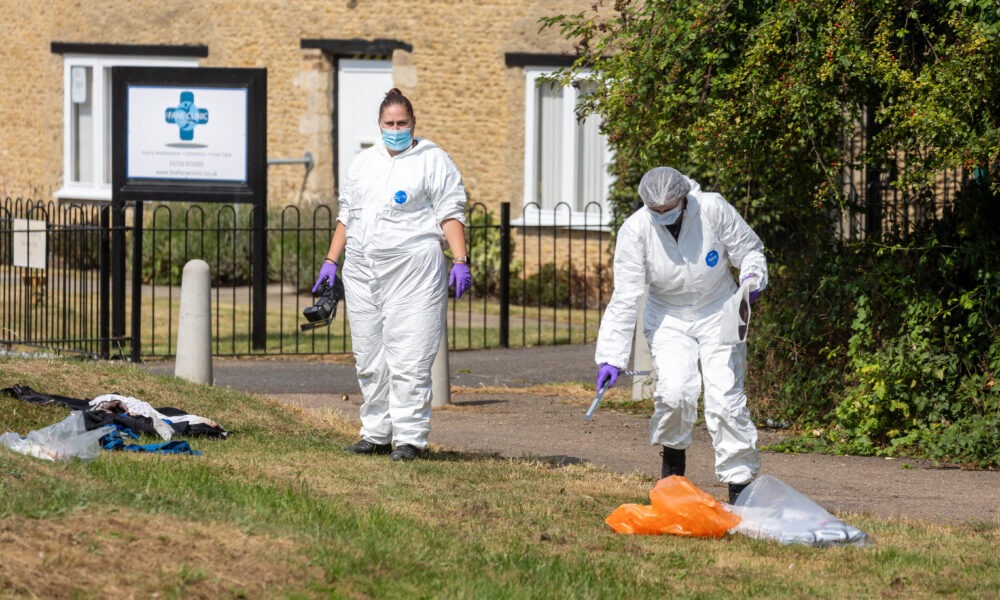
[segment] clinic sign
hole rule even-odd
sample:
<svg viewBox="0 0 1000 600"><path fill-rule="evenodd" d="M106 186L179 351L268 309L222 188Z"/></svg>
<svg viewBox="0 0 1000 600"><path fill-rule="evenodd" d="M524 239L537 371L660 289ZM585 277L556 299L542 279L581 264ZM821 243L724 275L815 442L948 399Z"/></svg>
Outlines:
<svg viewBox="0 0 1000 600"><path fill-rule="evenodd" d="M107 335L102 324L102 339L130 343L132 360L138 362L141 336L142 288L142 251L132 251L132 325L126 336L125 319L126 232L130 232L133 247L141 250L144 222L142 205L146 202L253 204L250 263L252 276L252 335L254 349L263 348L266 340L266 191L267 185L266 134L266 69L230 68L112 67L111 94L112 165L110 331ZM131 205L131 220L124 216Z"/></svg>
<svg viewBox="0 0 1000 600"><path fill-rule="evenodd" d="M190 202L259 203L264 197L266 182L266 70L256 69L116 67L112 71L113 186L123 200L174 200Z"/></svg>
<svg viewBox="0 0 1000 600"><path fill-rule="evenodd" d="M172 179L186 181L247 182L247 89L180 88L145 86L130 86L127 91L127 101L131 109L128 114L126 172L127 179Z"/></svg>

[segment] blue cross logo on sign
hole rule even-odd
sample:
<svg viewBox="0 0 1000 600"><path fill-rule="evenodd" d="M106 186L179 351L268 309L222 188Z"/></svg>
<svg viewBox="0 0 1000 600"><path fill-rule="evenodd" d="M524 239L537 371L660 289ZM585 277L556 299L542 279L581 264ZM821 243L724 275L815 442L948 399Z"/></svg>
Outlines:
<svg viewBox="0 0 1000 600"><path fill-rule="evenodd" d="M209 119L208 109L196 107L194 103L194 94L190 91L183 91L180 95L180 102L178 106L174 107L168 107L165 112L165 118L167 123L177 125L179 129L180 139L185 141L193 139L195 125L206 124Z"/></svg>

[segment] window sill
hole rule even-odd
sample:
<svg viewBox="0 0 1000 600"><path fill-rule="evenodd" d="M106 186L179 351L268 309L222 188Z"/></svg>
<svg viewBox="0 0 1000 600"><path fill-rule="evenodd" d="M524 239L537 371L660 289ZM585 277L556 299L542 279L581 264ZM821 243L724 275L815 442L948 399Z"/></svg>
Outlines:
<svg viewBox="0 0 1000 600"><path fill-rule="evenodd" d="M607 213L592 211L586 212L570 211L563 209L541 209L531 206L527 206L519 217L512 219L511 225L518 227L552 227L575 230L602 232L611 232L611 227L606 221L608 217Z"/></svg>
<svg viewBox="0 0 1000 600"><path fill-rule="evenodd" d="M53 194L56 199L68 201L76 200L89 201L105 201L110 202L112 199L112 194L110 188L100 189L85 187L64 187L58 190Z"/></svg>

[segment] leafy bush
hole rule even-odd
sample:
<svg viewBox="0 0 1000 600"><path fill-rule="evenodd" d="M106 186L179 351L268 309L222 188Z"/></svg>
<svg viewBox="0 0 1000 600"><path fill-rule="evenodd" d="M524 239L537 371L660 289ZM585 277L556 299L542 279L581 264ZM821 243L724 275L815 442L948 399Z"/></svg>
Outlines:
<svg viewBox="0 0 1000 600"><path fill-rule="evenodd" d="M251 282L253 220L253 211L249 206L178 204L151 205L145 212L142 275L143 281L166 285L180 285L184 265L191 259L202 259L211 265L213 285L247 285ZM330 241L335 218L330 207L319 205L310 209L292 206L268 210L268 237L267 280L271 282L283 281L304 289L311 288L319 262L325 257Z"/></svg>
<svg viewBox="0 0 1000 600"><path fill-rule="evenodd" d="M143 281L166 285L180 285L184 265L190 260L200 258L210 263L214 285L249 285L251 278L253 212L249 207L222 205L190 205L173 203L153 205L146 209L143 240ZM321 204L310 207L288 206L268 211L267 278L269 282L283 281L301 291L311 289L320 264L328 250L336 219L333 208ZM501 260L499 227L494 226L494 217L483 209L475 209L470 216L466 232L468 249L471 256L474 292L480 295L495 295L499 289ZM516 278L520 268L516 260L511 266L511 277Z"/></svg>
<svg viewBox="0 0 1000 600"><path fill-rule="evenodd" d="M934 459L988 466L1000 466L1000 392L994 382L1000 368L1000 248L994 233L1000 222L1000 200L983 186L974 185L926 231L891 244L839 245L791 267L777 268L766 301L759 303L750 380L755 394L766 399L751 406L763 416L777 415L795 420L804 436L785 444L791 448L822 446L837 452L873 455L916 454Z"/></svg>
<svg viewBox="0 0 1000 600"><path fill-rule="evenodd" d="M606 289L603 294L598 286L598 279L611 283L611 276L600 278L595 275L589 276L571 265L564 267L557 267L552 263L546 263L535 273L519 279L513 279L510 288L511 302L528 306L535 305L559 308L589 309L600 308L600 298L609 298L610 294ZM600 271L605 268L599 264L596 270Z"/></svg>
<svg viewBox="0 0 1000 600"><path fill-rule="evenodd" d="M268 225L269 234L268 245L268 281L283 281L301 291L311 290L323 259L326 257L335 225L336 219L333 209L326 205L316 205L310 209L291 206L269 212Z"/></svg>
<svg viewBox="0 0 1000 600"><path fill-rule="evenodd" d="M235 285L250 282L252 231L252 212L250 206L210 205L164 203L149 205L144 211L142 250L142 281L165 285L180 285L184 265L190 260L203 259L210 265L213 285ZM133 244L127 244L128 252L133 252ZM129 265L133 259L128 256Z"/></svg>
<svg viewBox="0 0 1000 600"><path fill-rule="evenodd" d="M492 296L499 293L501 278L501 233L499 227L495 225L493 216L478 204L472 207L466 223L467 248L470 258L473 283L472 291L478 296ZM515 280L520 270L520 263L513 260L510 268L511 278ZM514 240L511 238L511 254L514 254Z"/></svg>

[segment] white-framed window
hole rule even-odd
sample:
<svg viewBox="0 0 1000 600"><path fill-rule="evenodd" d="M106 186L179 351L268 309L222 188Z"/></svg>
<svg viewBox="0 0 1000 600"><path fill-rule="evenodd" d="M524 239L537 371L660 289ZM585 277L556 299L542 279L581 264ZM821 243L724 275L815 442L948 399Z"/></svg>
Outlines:
<svg viewBox="0 0 1000 600"><path fill-rule="evenodd" d="M102 55L67 54L63 56L64 76L63 120L64 124L63 186L54 194L58 198L89 200L111 200L111 68L115 66L198 67L198 59L184 57L172 58Z"/></svg>
<svg viewBox="0 0 1000 600"><path fill-rule="evenodd" d="M605 137L599 130L600 117L591 115L579 122L576 108L581 95L594 85L584 76L566 87L543 79L554 72L553 68L526 67L525 105L524 209L518 225L545 225L606 227L609 220L609 191L613 180L610 170L612 153Z"/></svg>

